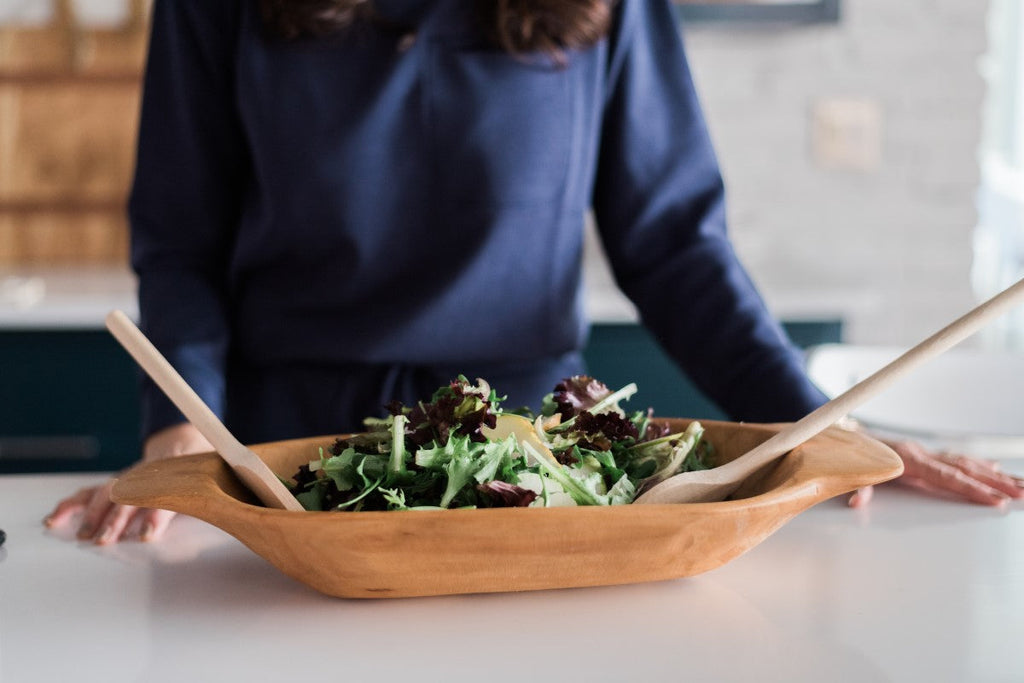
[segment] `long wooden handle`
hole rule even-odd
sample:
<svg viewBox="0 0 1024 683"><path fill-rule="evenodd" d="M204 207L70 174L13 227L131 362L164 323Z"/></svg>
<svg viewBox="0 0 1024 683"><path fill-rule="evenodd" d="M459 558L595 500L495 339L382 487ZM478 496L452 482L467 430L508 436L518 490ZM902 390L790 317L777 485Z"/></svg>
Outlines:
<svg viewBox="0 0 1024 683"><path fill-rule="evenodd" d="M185 416L214 447L224 460L267 507L300 510L304 509L276 476L257 455L238 441L208 406L139 329L122 311L114 310L106 316L106 325L110 332Z"/></svg>
<svg viewBox="0 0 1024 683"><path fill-rule="evenodd" d="M742 457L751 468L759 467L786 453L834 424L917 366L943 353L975 332L992 319L1004 313L1024 297L1024 278L937 332L871 375L777 434Z"/></svg>

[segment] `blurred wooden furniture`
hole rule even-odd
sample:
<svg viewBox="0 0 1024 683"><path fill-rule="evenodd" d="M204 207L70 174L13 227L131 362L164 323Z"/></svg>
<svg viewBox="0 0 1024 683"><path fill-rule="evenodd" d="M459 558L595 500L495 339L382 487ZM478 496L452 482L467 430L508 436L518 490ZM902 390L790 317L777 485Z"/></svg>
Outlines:
<svg viewBox="0 0 1024 683"><path fill-rule="evenodd" d="M132 172L141 73L145 58L149 0L126 0L128 12L122 25L108 28L84 28L76 21L71 0L54 0L53 20L42 26L0 25L0 266L43 264L97 264L124 263L127 251L127 231L124 207Z"/></svg>

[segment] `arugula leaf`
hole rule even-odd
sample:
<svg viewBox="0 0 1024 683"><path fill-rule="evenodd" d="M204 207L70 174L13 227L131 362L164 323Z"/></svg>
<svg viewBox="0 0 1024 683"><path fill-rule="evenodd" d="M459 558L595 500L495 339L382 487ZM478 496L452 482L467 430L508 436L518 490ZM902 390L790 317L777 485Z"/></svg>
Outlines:
<svg viewBox="0 0 1024 683"><path fill-rule="evenodd" d="M471 451L466 450L455 454L443 467L447 478L447 484L439 506L447 509L453 500L471 480L480 464Z"/></svg>
<svg viewBox="0 0 1024 683"><path fill-rule="evenodd" d="M609 505L618 505L630 503L636 497L637 491L637 487L624 472L619 479L611 488L608 492Z"/></svg>
<svg viewBox="0 0 1024 683"><path fill-rule="evenodd" d="M321 471L334 482L335 487L340 491L347 491L353 488L359 478L357 471L358 464L356 460L359 455L354 448L347 448L339 454L322 461Z"/></svg>
<svg viewBox="0 0 1024 683"><path fill-rule="evenodd" d="M622 455L626 458L625 468L631 477L642 480L648 486L655 484L681 471L685 471L684 465L691 469L708 469L704 463L696 459L687 459L695 449L705 430L699 422L695 421L689 424L682 434L673 434L654 440L641 443L624 450Z"/></svg>
<svg viewBox="0 0 1024 683"><path fill-rule="evenodd" d="M380 488L379 490L383 498L388 504L388 509L393 510L399 510L408 509L406 503L405 492L401 489L396 488L390 489Z"/></svg>
<svg viewBox="0 0 1024 683"><path fill-rule="evenodd" d="M295 497L306 510L311 511L323 511L323 491L321 490L326 483L325 481L314 482L309 490L294 494Z"/></svg>
<svg viewBox="0 0 1024 683"><path fill-rule="evenodd" d="M503 472L510 468L517 444L513 434L502 441L496 442L489 441L483 445L482 453L479 458L479 467L473 476L481 484L495 480L498 476L499 470Z"/></svg>
<svg viewBox="0 0 1024 683"><path fill-rule="evenodd" d="M409 479L406 463L407 455L405 444L405 428L408 423L408 418L403 414L392 415L392 422L390 431L391 437L391 451L389 461L387 480L391 484Z"/></svg>
<svg viewBox="0 0 1024 683"><path fill-rule="evenodd" d="M601 497L593 494L587 487L576 481L566 471L563 466L550 462L545 456L538 452L534 446L526 441L519 445L529 453L535 460L537 464L548 476L559 484L572 498L578 505L608 505L607 501Z"/></svg>
<svg viewBox="0 0 1024 683"><path fill-rule="evenodd" d="M368 462L372 462L370 456L365 456L356 469L357 472L364 482L364 489L360 494L349 500L334 507L339 510L357 504L376 490L383 481L385 477L383 471L376 480L371 483L370 479L365 470Z"/></svg>

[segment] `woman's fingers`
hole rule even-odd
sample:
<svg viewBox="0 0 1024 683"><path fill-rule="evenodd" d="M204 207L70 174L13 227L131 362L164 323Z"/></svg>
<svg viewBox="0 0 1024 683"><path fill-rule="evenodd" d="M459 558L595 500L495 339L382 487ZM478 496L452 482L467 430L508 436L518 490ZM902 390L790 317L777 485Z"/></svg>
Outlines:
<svg viewBox="0 0 1024 683"><path fill-rule="evenodd" d="M145 542L158 540L163 536L175 515L175 513L171 511L159 509L142 509L138 513L141 517L141 524L140 539Z"/></svg>
<svg viewBox="0 0 1024 683"><path fill-rule="evenodd" d="M92 488L92 496L85 506L83 516L78 530L77 537L82 540L98 540L101 534L105 531L104 522L108 514L114 506L110 499L111 482Z"/></svg>
<svg viewBox="0 0 1024 683"><path fill-rule="evenodd" d="M95 543L103 545L119 541L123 538L138 508L132 506L113 504L108 509L106 514L98 525L92 537Z"/></svg>
<svg viewBox="0 0 1024 683"><path fill-rule="evenodd" d="M60 501L51 513L43 520L46 527L57 528L69 523L81 512L82 517L76 534L79 539L86 540L94 537L104 519L113 506L109 498L109 483L104 485L84 488L80 490L73 495Z"/></svg>
<svg viewBox="0 0 1024 683"><path fill-rule="evenodd" d="M1017 499L1024 498L1024 481L1018 478L1000 471L998 464L988 461L978 460L957 454L941 454L937 457L942 461L960 470L970 477L986 484L991 488Z"/></svg>
<svg viewBox="0 0 1024 683"><path fill-rule="evenodd" d="M925 481L914 477L903 476L898 480L901 485L935 495L941 495L942 492L938 489Z"/></svg>
<svg viewBox="0 0 1024 683"><path fill-rule="evenodd" d="M867 486L858 489L852 494L848 500L848 505L853 508L860 508L866 506L873 496L873 486Z"/></svg>
<svg viewBox="0 0 1024 683"><path fill-rule="evenodd" d="M887 442L886 442L901 458L904 465L904 472L898 480L903 485L932 494L956 497L967 501L990 506L1005 507L1011 499L1024 499L1024 479L1002 472L997 462L972 458L958 454L943 453L935 454L914 441ZM857 490L848 500L849 507L864 507L871 498L871 486Z"/></svg>
<svg viewBox="0 0 1024 683"><path fill-rule="evenodd" d="M62 526L65 524L79 512L84 509L91 499L93 494L93 488L85 488L80 490L73 495L60 501L51 513L44 519L44 523L47 527L54 528Z"/></svg>
<svg viewBox="0 0 1024 683"><path fill-rule="evenodd" d="M102 485L85 488L59 502L51 513L43 520L46 526L52 528L64 526L80 515L81 519L76 534L79 539L92 541L99 544L107 544L130 538L138 538L144 541L156 540L162 536L175 515L171 511L139 508L112 503L110 496L114 479ZM152 461L187 453L214 450L208 441L189 422L168 427L150 436L145 442L143 460Z"/></svg>
<svg viewBox="0 0 1024 683"><path fill-rule="evenodd" d="M76 534L79 539L104 545L135 537L144 541L157 540L163 535L174 516L173 512L165 510L140 508L112 503L109 498L112 482L103 485L81 489L73 495L59 502L52 512L43 521L48 528L58 528L70 523L77 515L82 514Z"/></svg>
<svg viewBox="0 0 1024 683"><path fill-rule="evenodd" d="M904 479L913 486L915 482L922 482L935 490L956 496L972 502L993 506L1005 506L1009 500L1008 494L990 485L991 470L986 469L988 475L984 478L978 478L979 469L971 465L954 465L933 455L917 444L910 442L901 442L892 446L904 461Z"/></svg>

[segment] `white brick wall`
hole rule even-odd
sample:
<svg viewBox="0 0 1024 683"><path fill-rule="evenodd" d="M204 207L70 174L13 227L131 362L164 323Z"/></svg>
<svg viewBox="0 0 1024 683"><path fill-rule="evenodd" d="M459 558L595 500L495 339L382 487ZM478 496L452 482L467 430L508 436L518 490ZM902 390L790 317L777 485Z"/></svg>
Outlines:
<svg viewBox="0 0 1024 683"><path fill-rule="evenodd" d="M968 0L843 0L841 22L829 26L767 26L691 25L683 29L692 67L724 172L729 194L731 230L738 250L769 303L778 315L793 317L835 313L845 317L848 341L858 343L913 344L976 304L970 280L978 171L977 157L984 87L977 63L986 48L986 2ZM882 111L880 160L870 171L830 170L815 163L811 147L811 108L822 98L852 98L876 103Z"/></svg>

